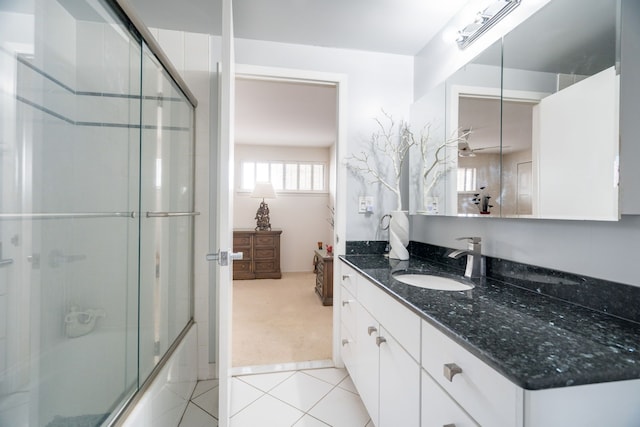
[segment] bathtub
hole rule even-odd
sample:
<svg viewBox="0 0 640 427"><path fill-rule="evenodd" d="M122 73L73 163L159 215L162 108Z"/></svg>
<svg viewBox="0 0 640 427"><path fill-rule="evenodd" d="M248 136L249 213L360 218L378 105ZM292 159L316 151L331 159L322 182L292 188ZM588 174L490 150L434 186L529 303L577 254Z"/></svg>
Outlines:
<svg viewBox="0 0 640 427"><path fill-rule="evenodd" d="M39 364L30 372L40 380L37 387L0 397L0 426L23 427L56 427L81 421L105 419L120 403L123 399L133 393L137 384L137 351L127 352L126 337L114 332L101 332L98 328L95 332L76 338L64 338L38 359ZM197 334L195 324L189 330L146 392L124 420L120 420L120 425L135 427L176 427L186 407L197 380ZM136 337L133 333L128 340L135 343L128 348L136 349Z"/></svg>
<svg viewBox="0 0 640 427"><path fill-rule="evenodd" d="M126 337L122 333L97 331L77 338L63 337L54 345L42 352L40 358L35 358L30 370L32 388L23 390L0 397L0 426L23 427L42 427L72 424L72 420L100 420L113 410L114 405L136 384L137 354L127 355ZM128 348L135 349L135 345Z"/></svg>

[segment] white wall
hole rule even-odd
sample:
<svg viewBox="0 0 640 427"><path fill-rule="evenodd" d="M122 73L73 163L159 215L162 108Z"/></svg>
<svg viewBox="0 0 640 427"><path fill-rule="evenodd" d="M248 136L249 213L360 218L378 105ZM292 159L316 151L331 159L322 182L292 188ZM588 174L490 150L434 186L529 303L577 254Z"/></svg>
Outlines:
<svg viewBox="0 0 640 427"><path fill-rule="evenodd" d="M371 134L376 130L374 118L381 118L381 107L398 119L409 119L409 106L412 101L413 57L352 50L317 47L241 39L235 39L235 54L237 63L242 64L305 70L343 74L347 76L348 97L348 153L356 153L367 148ZM347 231L346 240L365 240L386 238L386 231L383 235L378 229L379 219L395 206L395 199L391 192L372 185L348 174L347 191ZM362 194L376 197L375 212L371 215L357 214L358 198Z"/></svg>
<svg viewBox="0 0 640 427"><path fill-rule="evenodd" d="M278 192L276 199L267 199L270 213L270 222L273 229L282 229L280 255L282 272L309 272L313 270L313 250L318 241L333 244L332 230L327 219L329 215L329 193L315 194L301 194ZM250 198L250 192L239 191L241 164L243 160L278 161L324 161L327 165L326 173L328 173L330 148L316 148L261 146L235 144L235 172L234 215L233 220L234 228L243 228L254 229L256 225L255 215L261 199Z"/></svg>

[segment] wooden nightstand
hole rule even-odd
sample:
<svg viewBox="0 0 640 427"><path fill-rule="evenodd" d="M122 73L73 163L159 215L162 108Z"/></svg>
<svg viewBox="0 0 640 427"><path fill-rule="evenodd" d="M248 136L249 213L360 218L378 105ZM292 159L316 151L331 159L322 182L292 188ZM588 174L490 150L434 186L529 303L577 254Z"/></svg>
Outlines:
<svg viewBox="0 0 640 427"><path fill-rule="evenodd" d="M233 239L233 252L243 252L243 259L233 261L233 280L252 279L262 279L266 278L281 279L280 260L280 236L283 230L258 231L247 229L234 230Z"/></svg>
<svg viewBox="0 0 640 427"><path fill-rule="evenodd" d="M321 299L323 305L328 306L332 305L333 301L333 254L327 253L326 250L315 250L314 257L314 272L316 275L315 291Z"/></svg>

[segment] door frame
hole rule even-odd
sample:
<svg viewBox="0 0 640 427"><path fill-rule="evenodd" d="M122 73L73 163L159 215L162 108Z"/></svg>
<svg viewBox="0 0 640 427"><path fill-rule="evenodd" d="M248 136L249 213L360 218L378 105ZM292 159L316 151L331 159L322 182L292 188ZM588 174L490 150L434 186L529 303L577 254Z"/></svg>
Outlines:
<svg viewBox="0 0 640 427"><path fill-rule="evenodd" d="M331 184L331 192L335 195L334 240L335 254L345 254L346 216L346 191L342 183L346 183L346 167L345 162L347 147L347 76L343 74L240 64L234 64L231 81L223 80L223 84L232 86L236 77L263 79L274 79L287 81L335 85L337 93L337 121L336 140L333 160L335 167L335 178ZM219 315L218 334L220 393L220 426L227 425L231 414L222 408L229 408L228 398L231 385L231 354L232 338L231 334L232 294L230 275L231 268L219 270L221 278L218 282L220 288L224 287L228 289L219 289L216 311ZM225 173L229 181L226 187L229 194L219 198L228 200L231 210L223 224L218 223L219 241L220 245L230 242L233 227L232 218L233 180L233 130L235 122L233 112L221 113L221 118L229 120L229 129L221 142L219 166L225 164L225 171L219 170L219 173ZM333 308L332 360L336 367L344 366L341 359L339 342L340 336L340 310ZM225 99L223 106L235 106L235 99ZM334 288L334 300L340 301L339 286ZM339 283L339 269L334 269L334 283Z"/></svg>

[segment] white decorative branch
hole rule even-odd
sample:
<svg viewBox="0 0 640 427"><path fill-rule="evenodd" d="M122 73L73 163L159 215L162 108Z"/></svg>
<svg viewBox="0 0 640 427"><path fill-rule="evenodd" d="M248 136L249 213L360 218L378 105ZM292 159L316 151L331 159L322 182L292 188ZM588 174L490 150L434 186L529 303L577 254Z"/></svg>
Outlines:
<svg viewBox="0 0 640 427"><path fill-rule="evenodd" d="M422 133L419 146L421 151L422 163L423 194L428 194L448 171L452 169L455 162L451 159L447 158L447 149L452 148L456 148L456 157L457 155L457 149L459 142L467 137L470 131L466 131L462 133L457 132L459 136L450 138L441 142L434 147L431 147L430 140L430 125L426 125ZM431 150L435 147L435 151Z"/></svg>
<svg viewBox="0 0 640 427"><path fill-rule="evenodd" d="M401 176L404 165L411 147L417 144L413 134L406 122L402 121L397 125L392 116L383 110L382 112L386 120L386 125L380 119L375 119L379 129L371 138L371 151L374 155L373 159L370 153L363 151L358 154L354 154L347 158L348 167L357 174L364 176L368 175L372 177L371 184L378 183L396 195L396 210L402 210L400 183ZM393 177L386 176L386 171L380 163L379 154L390 160L393 171Z"/></svg>

